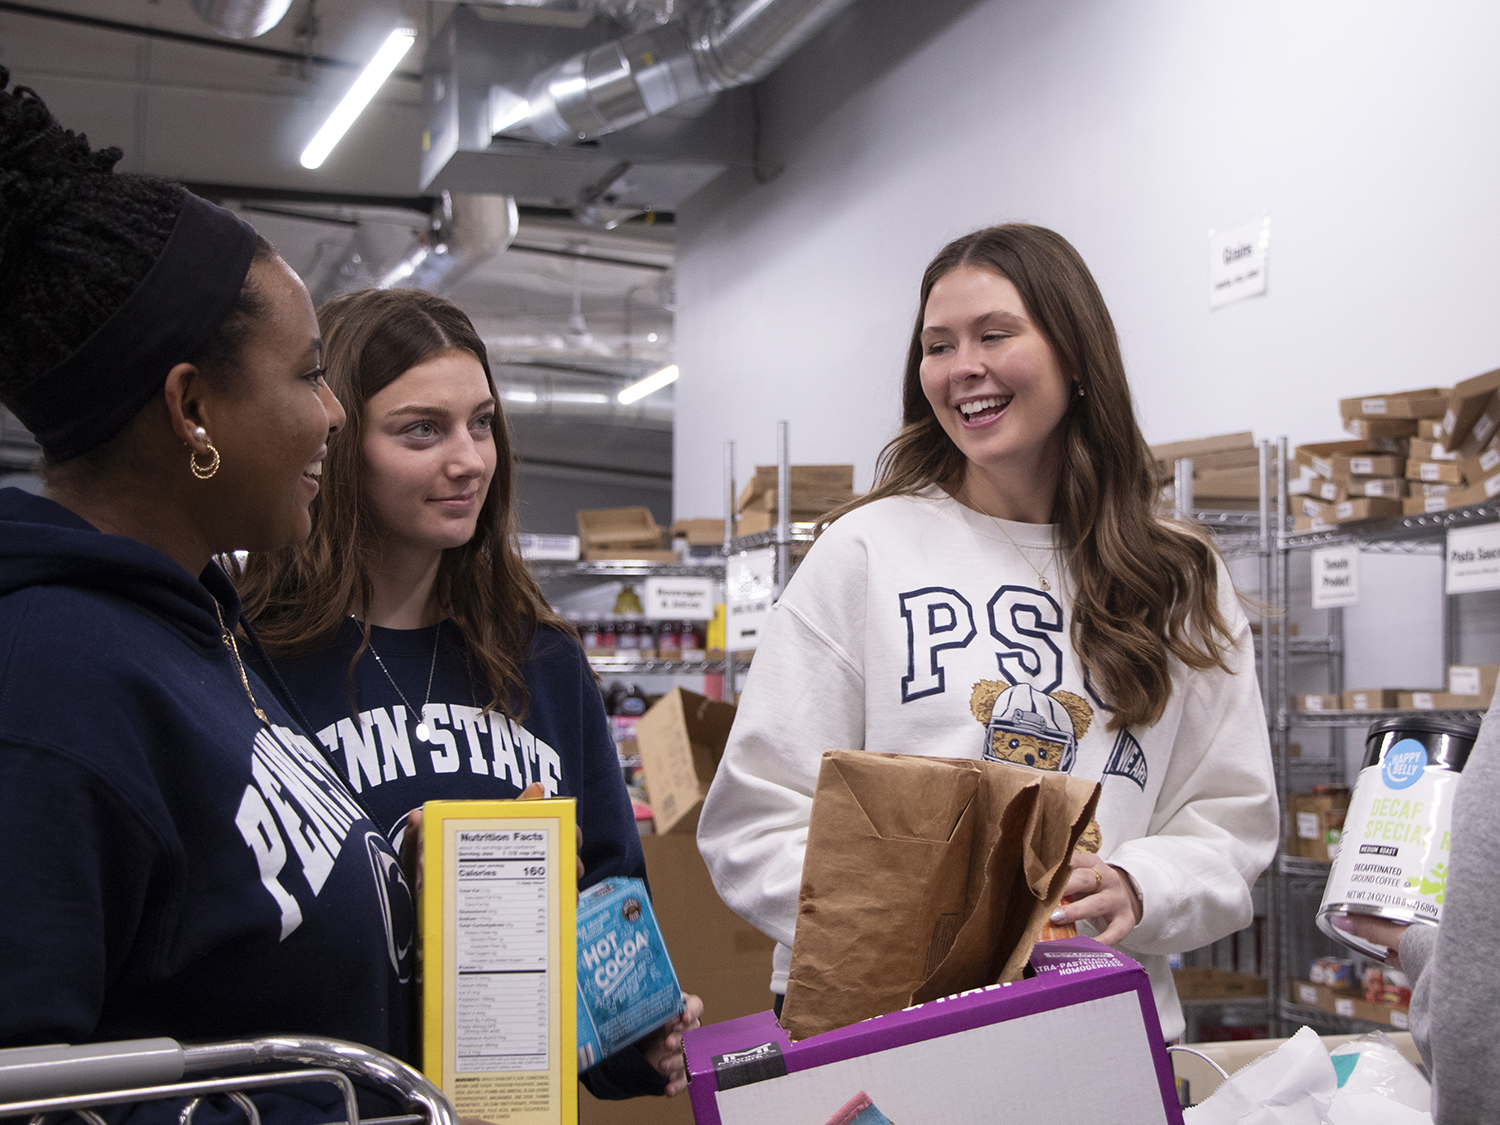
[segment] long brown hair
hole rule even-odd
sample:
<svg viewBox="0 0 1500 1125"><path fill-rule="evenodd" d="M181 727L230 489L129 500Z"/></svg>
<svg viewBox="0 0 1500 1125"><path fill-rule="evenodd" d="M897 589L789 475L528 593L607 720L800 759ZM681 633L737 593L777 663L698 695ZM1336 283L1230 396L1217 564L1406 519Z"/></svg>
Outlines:
<svg viewBox="0 0 1500 1125"><path fill-rule="evenodd" d="M347 410L347 425L330 442L318 495L312 505L312 532L305 544L249 557L238 580L246 611L266 647L277 655L303 655L328 646L351 609L366 617L371 598L370 565L379 545L362 484L362 431L367 401L415 365L453 350L468 352L482 365L492 393L495 389L485 346L466 315L450 302L415 289L364 290L340 296L323 305L318 315L327 381ZM515 544L514 467L509 436L497 395L495 421L496 467L470 542L443 551L435 585L438 604L461 631L470 661L481 669L492 696L486 708L520 720L529 703L521 666L539 625L571 631L550 607L524 565ZM370 641L369 623L348 669L352 688L354 668Z"/></svg>
<svg viewBox="0 0 1500 1125"><path fill-rule="evenodd" d="M962 483L966 459L941 426L921 386L922 331L927 301L935 283L959 266L989 269L1014 284L1034 325L1049 342L1064 374L1079 385L1064 418L1062 466L1052 514L1074 591L1070 640L1091 688L1113 713L1108 728L1151 725L1161 718L1172 691L1168 655L1194 669L1223 668L1234 639L1218 606L1218 563L1213 547L1198 530L1164 521L1156 512L1154 464L1136 421L1115 329L1098 287L1077 251L1058 233L1030 224L1008 224L973 232L946 245L926 268L905 368L902 428L880 453L873 491L827 518L880 498L914 494L937 484L953 494Z"/></svg>

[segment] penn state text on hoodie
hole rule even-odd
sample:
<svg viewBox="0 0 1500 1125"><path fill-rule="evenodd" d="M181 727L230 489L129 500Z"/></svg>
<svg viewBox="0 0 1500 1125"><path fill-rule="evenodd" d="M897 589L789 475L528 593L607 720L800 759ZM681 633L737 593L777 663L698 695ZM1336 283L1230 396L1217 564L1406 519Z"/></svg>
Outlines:
<svg viewBox="0 0 1500 1125"><path fill-rule="evenodd" d="M407 1056L408 986L414 963L412 901L389 845L272 692L251 670L248 682L270 725L258 720L218 623L238 621L240 606L232 586L215 564L196 579L159 551L128 537L105 534L50 500L3 488L0 498L0 884L0 1047L167 1036L195 1042L295 1032L350 1040Z"/></svg>
<svg viewBox="0 0 1500 1125"><path fill-rule="evenodd" d="M521 723L484 708L492 696L477 664L471 664L461 633L451 622L413 631L371 627L371 646L356 664L351 701L348 667L363 638L363 626L347 617L330 646L306 656L275 659L276 669L334 766L393 843L399 843L408 811L436 799L510 799L534 782L541 782L546 796L574 797L582 835L583 889L611 877L646 877L643 852L597 682L579 643L553 628L539 628L521 669L530 697ZM667 1083L637 1052L626 1049L585 1073L584 1083L596 1097L613 1099L661 1093ZM420 739L418 724L426 725L430 741Z"/></svg>

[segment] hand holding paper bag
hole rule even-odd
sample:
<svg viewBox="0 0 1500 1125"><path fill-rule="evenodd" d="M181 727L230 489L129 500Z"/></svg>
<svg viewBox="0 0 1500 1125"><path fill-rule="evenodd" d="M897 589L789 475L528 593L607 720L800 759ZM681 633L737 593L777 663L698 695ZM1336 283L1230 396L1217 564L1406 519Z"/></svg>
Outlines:
<svg viewBox="0 0 1500 1125"><path fill-rule="evenodd" d="M1032 946L1068 879L1068 856L1095 812L1097 784L1002 763L851 751L825 752L812 810L789 982L781 1023L795 1040L966 989L1019 978Z"/></svg>

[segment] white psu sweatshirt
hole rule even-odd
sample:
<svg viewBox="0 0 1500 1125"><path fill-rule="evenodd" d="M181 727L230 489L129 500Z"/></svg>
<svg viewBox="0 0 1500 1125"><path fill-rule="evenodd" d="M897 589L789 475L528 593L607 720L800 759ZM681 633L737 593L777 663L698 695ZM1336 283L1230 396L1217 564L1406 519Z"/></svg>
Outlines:
<svg viewBox="0 0 1500 1125"><path fill-rule="evenodd" d="M1144 916L1120 947L1147 967L1167 1040L1181 1035L1185 1026L1165 955L1200 947L1250 925L1251 885L1275 855L1278 815L1267 728L1257 685L1250 626L1221 563L1219 604L1235 640L1227 660L1232 671L1195 672L1170 657L1172 694L1161 719L1150 728L1107 731L1109 713L1087 688L1069 638L1070 604L1049 525L1000 523L934 491L876 501L841 518L815 543L777 605L748 677L730 740L702 811L697 839L718 891L731 908L778 942L771 988L785 992L812 798L824 749L856 749L959 758L995 757L1104 783L1097 813L1101 858L1129 873L1141 894Z"/></svg>

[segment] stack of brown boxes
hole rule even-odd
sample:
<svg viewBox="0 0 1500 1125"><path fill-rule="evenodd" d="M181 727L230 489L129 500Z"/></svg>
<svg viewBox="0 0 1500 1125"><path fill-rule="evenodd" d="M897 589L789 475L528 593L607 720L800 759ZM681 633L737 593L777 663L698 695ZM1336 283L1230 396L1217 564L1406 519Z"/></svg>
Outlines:
<svg viewBox="0 0 1500 1125"><path fill-rule="evenodd" d="M1492 702L1500 675L1500 665L1453 665L1448 668L1448 691L1417 690L1389 687L1347 689L1340 694L1299 694L1291 697L1291 710L1302 713L1317 713L1334 711L1431 710L1486 710Z"/></svg>
<svg viewBox="0 0 1500 1125"><path fill-rule="evenodd" d="M1163 488L1173 483L1176 460L1191 459L1193 463L1193 509L1198 510L1257 510L1259 501L1259 452L1250 431L1163 444L1150 447Z"/></svg>
<svg viewBox="0 0 1500 1125"><path fill-rule="evenodd" d="M1302 476L1289 487L1298 530L1318 530L1356 520L1428 513L1480 502L1500 491L1500 373L1500 369L1467 380L1452 388L1428 388L1340 400L1344 428L1354 440L1299 446L1295 454Z"/></svg>
<svg viewBox="0 0 1500 1125"><path fill-rule="evenodd" d="M677 554L663 547L663 529L656 523L650 510L643 506L612 509L580 510L575 514L585 561L635 560L668 563L677 561Z"/></svg>
<svg viewBox="0 0 1500 1125"><path fill-rule="evenodd" d="M794 523L815 522L828 512L854 499L853 465L791 465L790 470L790 492L789 521ZM777 468L773 466L758 466L753 477L738 497L736 535L743 536L771 530L778 524Z"/></svg>

